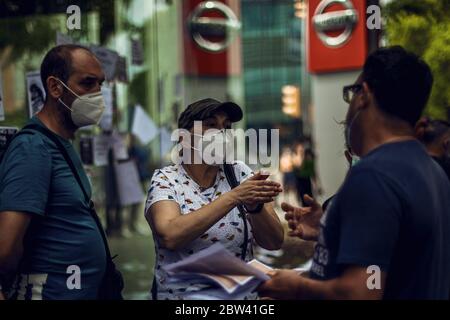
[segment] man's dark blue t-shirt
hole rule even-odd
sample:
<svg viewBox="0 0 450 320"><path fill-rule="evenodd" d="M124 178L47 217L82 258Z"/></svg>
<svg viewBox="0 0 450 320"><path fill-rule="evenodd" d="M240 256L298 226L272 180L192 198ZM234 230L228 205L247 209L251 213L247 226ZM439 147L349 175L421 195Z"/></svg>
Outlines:
<svg viewBox="0 0 450 320"><path fill-rule="evenodd" d="M371 152L352 168L343 185L328 207L321 221L321 230L310 273L312 278L324 280L338 277L348 265L367 267L374 265L387 273L386 285L384 295L384 299L448 299L450 280L450 183L442 169L426 152L425 148L416 140L384 144Z"/></svg>
<svg viewBox="0 0 450 320"><path fill-rule="evenodd" d="M19 299L56 299L60 300L73 299L96 299L100 283L104 274L106 259L105 248L99 231L90 213L88 204L71 170L55 143L41 133L23 134L16 137L11 143L0 165L0 213L7 211L25 212L32 217L24 241L24 251L17 280L11 293ZM90 183L83 169L80 158L69 141L57 136L66 148L80 175L83 184L90 196L91 190ZM34 116L29 123L43 126L42 122Z"/></svg>

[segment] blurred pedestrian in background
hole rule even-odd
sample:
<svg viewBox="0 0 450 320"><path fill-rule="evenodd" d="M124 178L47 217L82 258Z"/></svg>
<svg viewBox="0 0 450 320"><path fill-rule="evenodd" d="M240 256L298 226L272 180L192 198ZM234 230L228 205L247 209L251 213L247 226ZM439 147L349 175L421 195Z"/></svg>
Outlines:
<svg viewBox="0 0 450 320"><path fill-rule="evenodd" d="M450 123L442 120L432 120L428 118L423 118L416 124L416 136L425 146L429 155L441 166L449 179L450 179Z"/></svg>
<svg viewBox="0 0 450 320"><path fill-rule="evenodd" d="M310 147L305 148L304 144L298 144L295 149L296 153L296 159L294 162L294 173L296 181L296 186L298 202L303 205L307 205L304 200L304 196L307 195L314 197L316 192L321 193L320 186L317 177L316 173L315 158L313 151Z"/></svg>

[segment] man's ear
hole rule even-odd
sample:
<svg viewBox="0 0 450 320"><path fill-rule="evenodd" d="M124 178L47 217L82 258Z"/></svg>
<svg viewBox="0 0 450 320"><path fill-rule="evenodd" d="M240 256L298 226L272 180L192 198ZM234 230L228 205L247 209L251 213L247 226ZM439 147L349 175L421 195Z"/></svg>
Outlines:
<svg viewBox="0 0 450 320"><path fill-rule="evenodd" d="M449 152L450 150L450 135L448 135L444 138L443 143L443 145L444 151Z"/></svg>
<svg viewBox="0 0 450 320"><path fill-rule="evenodd" d="M423 141L424 135L425 135L425 131L429 123L429 118L425 117L422 117L416 124L414 129L416 138L422 141Z"/></svg>
<svg viewBox="0 0 450 320"><path fill-rule="evenodd" d="M360 100L361 99L362 108L368 107L371 103L375 103L374 97L372 92L367 83L363 81L362 86L361 92L358 96Z"/></svg>
<svg viewBox="0 0 450 320"><path fill-rule="evenodd" d="M63 86L56 78L51 76L47 78L46 82L48 93L54 100L60 99L62 95L64 90Z"/></svg>

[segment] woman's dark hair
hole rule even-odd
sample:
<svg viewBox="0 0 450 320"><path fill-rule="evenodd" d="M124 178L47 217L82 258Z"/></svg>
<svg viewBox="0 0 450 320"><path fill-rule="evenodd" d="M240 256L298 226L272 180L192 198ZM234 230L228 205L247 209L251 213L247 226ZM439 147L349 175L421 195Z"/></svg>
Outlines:
<svg viewBox="0 0 450 320"><path fill-rule="evenodd" d="M381 48L377 50L368 57L363 68L363 80L368 84L369 88L373 91L378 107L386 113L406 121L413 126L419 119L427 103L431 90L433 82L433 77L430 68L423 60L399 46Z"/></svg>
<svg viewBox="0 0 450 320"><path fill-rule="evenodd" d="M48 97L47 78L51 76L55 76L65 83L66 83L70 76L72 72L72 52L79 49L82 49L87 51L94 55L89 48L79 45L69 44L67 45L60 45L52 48L45 56L41 65L40 73L43 86L47 97Z"/></svg>

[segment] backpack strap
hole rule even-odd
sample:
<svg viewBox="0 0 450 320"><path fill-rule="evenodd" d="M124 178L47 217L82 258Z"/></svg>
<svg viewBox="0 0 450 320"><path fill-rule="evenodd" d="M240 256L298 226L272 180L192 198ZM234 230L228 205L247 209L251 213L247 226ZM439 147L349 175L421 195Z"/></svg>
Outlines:
<svg viewBox="0 0 450 320"><path fill-rule="evenodd" d="M105 233L98 216L96 213L93 202L90 198L82 183L81 179L75 166L69 154L64 146L54 133L47 129L41 126L34 124L26 125L21 132L24 132L28 130L36 131L42 134L47 137L56 144L58 149L71 169L72 173L80 187L82 191L86 201L89 205L90 212L102 237L103 243L105 248L107 261L107 268L112 260L111 255L109 247Z"/></svg>

